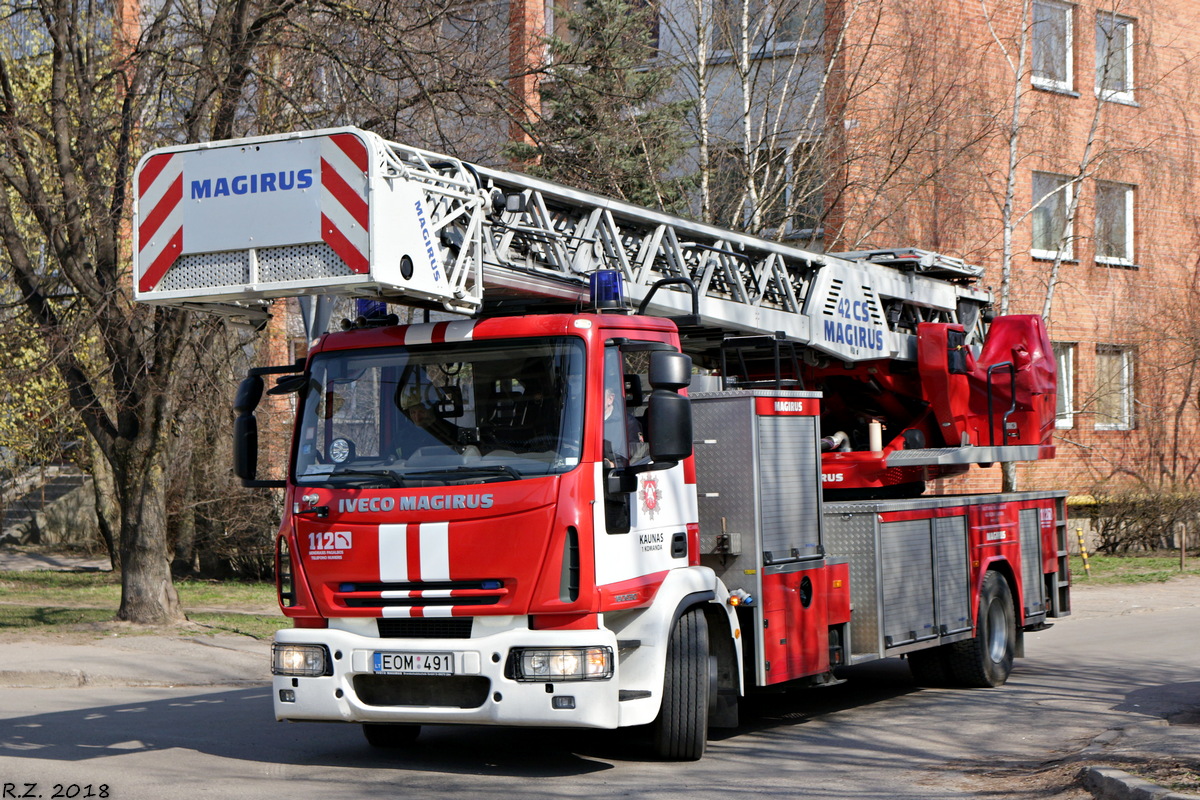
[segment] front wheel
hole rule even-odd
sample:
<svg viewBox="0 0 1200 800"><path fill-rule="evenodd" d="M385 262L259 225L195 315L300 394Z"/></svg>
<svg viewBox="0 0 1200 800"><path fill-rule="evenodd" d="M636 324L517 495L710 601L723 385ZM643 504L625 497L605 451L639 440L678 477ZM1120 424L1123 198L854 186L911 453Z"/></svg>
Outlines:
<svg viewBox="0 0 1200 800"><path fill-rule="evenodd" d="M1004 685L1011 672L1015 653L1016 633L1016 620L1012 595L1007 582L998 572L988 571L981 585L977 617L976 636L972 639L950 645L947 662L955 680L964 686L984 688Z"/></svg>
<svg viewBox="0 0 1200 800"><path fill-rule="evenodd" d="M655 751L662 758L669 760L699 760L703 755L707 741L710 683L708 628L702 610L695 607L685 613L675 624L667 647L662 703L659 714L653 725L652 732Z"/></svg>

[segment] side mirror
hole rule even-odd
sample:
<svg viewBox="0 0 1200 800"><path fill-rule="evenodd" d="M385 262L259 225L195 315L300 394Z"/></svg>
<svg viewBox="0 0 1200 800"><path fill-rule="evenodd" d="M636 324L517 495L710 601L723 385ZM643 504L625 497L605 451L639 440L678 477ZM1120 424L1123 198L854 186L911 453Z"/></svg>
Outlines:
<svg viewBox="0 0 1200 800"><path fill-rule="evenodd" d="M649 383L655 389L677 391L690 385L692 368L692 361L690 356L675 351L653 351L650 355L650 360L648 374Z"/></svg>
<svg viewBox="0 0 1200 800"><path fill-rule="evenodd" d="M258 438L257 423L254 413L263 394L264 382L260 375L250 375L240 383L234 402L234 410L237 415L234 422L234 439L233 466L235 475L244 481L255 481L257 472Z"/></svg>
<svg viewBox="0 0 1200 800"><path fill-rule="evenodd" d="M461 387L450 385L441 388L434 409L436 416L441 419L458 418L464 414L464 406Z"/></svg>
<svg viewBox="0 0 1200 800"><path fill-rule="evenodd" d="M234 410L237 415L234 422L234 436L233 465L234 473L246 487L281 487L286 485L284 481L257 481L258 433L257 422L254 412L263 395L264 381L259 374L251 374L241 382L234 403Z"/></svg>
<svg viewBox="0 0 1200 800"><path fill-rule="evenodd" d="M649 449L652 462L659 464L665 462L679 462L692 454L693 440L693 428L690 401L687 397L662 389L656 389L651 395L646 416Z"/></svg>
<svg viewBox="0 0 1200 800"><path fill-rule="evenodd" d="M276 379L276 385L267 391L266 394L274 396L290 394L296 393L308 386L309 382L309 378L303 374L296 375L286 375Z"/></svg>
<svg viewBox="0 0 1200 800"><path fill-rule="evenodd" d="M234 440L233 467L235 475L244 481L256 481L257 469L258 441L257 420L253 414L241 414L234 420Z"/></svg>
<svg viewBox="0 0 1200 800"><path fill-rule="evenodd" d="M691 383L692 361L688 355L671 351L655 351L650 354L648 377L653 390L650 396L646 414L647 438L652 462L657 465L669 466L692 455L692 417L689 399L677 392Z"/></svg>

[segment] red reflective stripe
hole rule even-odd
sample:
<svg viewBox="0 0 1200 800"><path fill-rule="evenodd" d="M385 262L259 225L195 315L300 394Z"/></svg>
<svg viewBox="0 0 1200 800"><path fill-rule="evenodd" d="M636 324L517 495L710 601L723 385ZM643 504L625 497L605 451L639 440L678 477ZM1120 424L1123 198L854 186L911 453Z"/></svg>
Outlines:
<svg viewBox="0 0 1200 800"><path fill-rule="evenodd" d="M340 148L363 173L368 172L368 157L366 147L358 137L352 134L338 134L330 137L331 141Z"/></svg>
<svg viewBox="0 0 1200 800"><path fill-rule="evenodd" d="M695 485L697 481L695 463L693 457L689 457L683 462L684 470L684 483L688 485Z"/></svg>
<svg viewBox="0 0 1200 800"><path fill-rule="evenodd" d="M365 230L369 229L369 222L368 207L365 199L347 184L345 180L325 159L321 159L321 174L322 184Z"/></svg>
<svg viewBox="0 0 1200 800"><path fill-rule="evenodd" d="M139 175L138 182L138 191L139 197L143 196L158 176L174 156L171 154L161 154L150 158L146 163Z"/></svg>
<svg viewBox="0 0 1200 800"><path fill-rule="evenodd" d="M367 258L341 232L325 214L321 216L322 238L347 265L355 273L364 274L368 272L369 266Z"/></svg>
<svg viewBox="0 0 1200 800"><path fill-rule="evenodd" d="M450 322L440 322L434 324L433 330L431 334L431 343L437 344L446 342L445 336Z"/></svg>
<svg viewBox="0 0 1200 800"><path fill-rule="evenodd" d="M163 222L178 205L182 197L183 177L181 173L171 185L159 203L145 217L139 228L139 241L143 246L155 233Z"/></svg>
<svg viewBox="0 0 1200 800"><path fill-rule="evenodd" d="M172 237L157 258L140 278L138 286L140 291L145 292L152 290L165 273L175 261L182 247L182 227Z"/></svg>
<svg viewBox="0 0 1200 800"><path fill-rule="evenodd" d="M407 550L408 582L419 583L421 579L420 554L420 536L419 525L411 526L410 524L406 544Z"/></svg>

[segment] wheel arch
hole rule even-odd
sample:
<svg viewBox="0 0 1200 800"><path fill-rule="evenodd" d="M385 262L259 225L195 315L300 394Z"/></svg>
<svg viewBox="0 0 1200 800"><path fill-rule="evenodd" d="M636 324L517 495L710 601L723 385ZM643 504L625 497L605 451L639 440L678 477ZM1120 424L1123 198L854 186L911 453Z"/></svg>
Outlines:
<svg viewBox="0 0 1200 800"><path fill-rule="evenodd" d="M1019 631L1023 622L1022 598L1018 578L1010 561L1003 557L996 557L984 563L980 569L972 603L973 619L977 618L978 611L979 595L988 572L993 571L998 573L1007 583L1013 605L1014 618Z"/></svg>
<svg viewBox="0 0 1200 800"><path fill-rule="evenodd" d="M741 649L736 616L726 602L728 591L711 570L705 567L690 567L671 571L649 607L626 613L606 615L606 622L616 634L618 643L636 641L639 645L621 659L618 676L621 696L618 725L622 726L647 724L656 717L660 709L667 656L667 647L673 627L692 608L702 609L709 635L710 652L716 653L723 664L736 670L736 687L730 677L721 688L741 691Z"/></svg>

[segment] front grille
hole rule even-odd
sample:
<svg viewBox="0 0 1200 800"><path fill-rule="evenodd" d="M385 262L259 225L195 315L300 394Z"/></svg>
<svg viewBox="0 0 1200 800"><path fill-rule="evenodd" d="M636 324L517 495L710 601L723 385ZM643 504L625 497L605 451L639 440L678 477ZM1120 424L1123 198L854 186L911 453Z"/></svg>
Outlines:
<svg viewBox="0 0 1200 800"><path fill-rule="evenodd" d="M493 605L499 602L500 598L493 596L458 596L454 597L421 597L399 598L343 598L343 604L349 608L417 607L478 606Z"/></svg>
<svg viewBox="0 0 1200 800"><path fill-rule="evenodd" d="M490 691L490 679L480 676L450 676L356 675L353 679L353 689L362 703L372 706L415 706L465 708L478 708L486 702Z"/></svg>
<svg viewBox="0 0 1200 800"><path fill-rule="evenodd" d="M490 591L497 591L503 588L503 582L497 579L488 580L454 581L430 581L422 582L416 581L394 582L347 582L339 583L336 588L339 593L352 593L398 591L459 590Z"/></svg>
<svg viewBox="0 0 1200 800"><path fill-rule="evenodd" d="M510 590L500 579L373 582L343 582L330 585L334 603L344 608L364 609L475 606L488 606L500 604L508 599Z"/></svg>
<svg viewBox="0 0 1200 800"><path fill-rule="evenodd" d="M398 619L377 619L379 637L384 638L447 639L468 639L472 636L473 618L430 618L426 619L410 618Z"/></svg>

